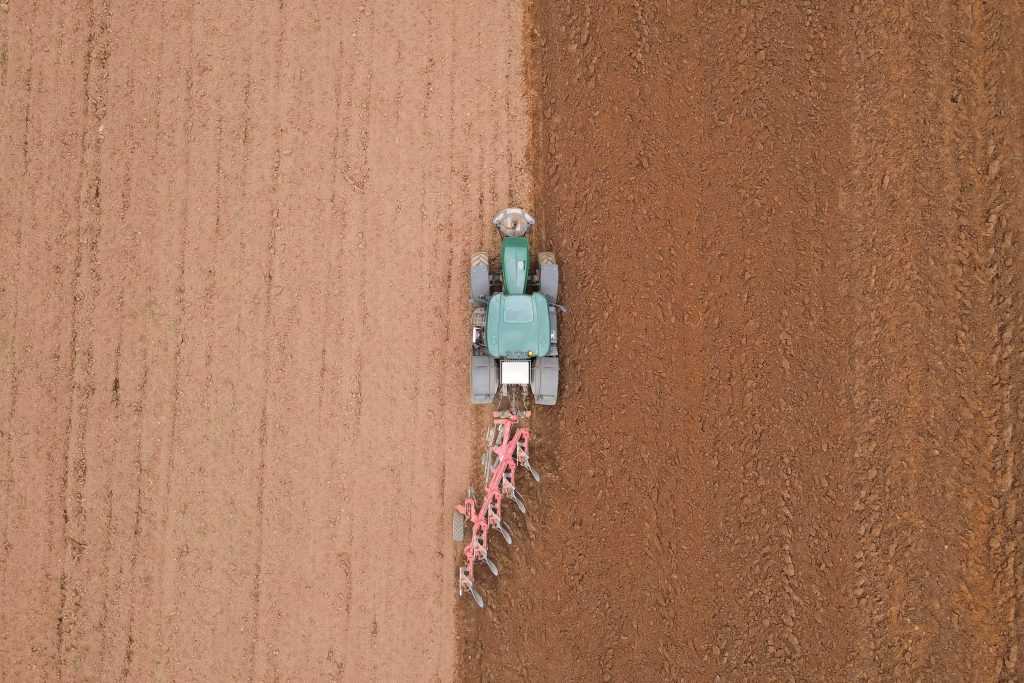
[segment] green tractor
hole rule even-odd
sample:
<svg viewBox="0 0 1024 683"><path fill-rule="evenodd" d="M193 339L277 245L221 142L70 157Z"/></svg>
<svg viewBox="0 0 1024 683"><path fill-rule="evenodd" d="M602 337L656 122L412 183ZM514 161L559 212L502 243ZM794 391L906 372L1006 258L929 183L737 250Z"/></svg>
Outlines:
<svg viewBox="0 0 1024 683"><path fill-rule="evenodd" d="M524 209L508 208L497 214L492 223L502 234L500 271L491 272L487 253L473 253L470 267L471 303L475 306L472 316L472 341L470 386L471 402L475 404L491 403L498 391L507 391L506 387L529 386L538 405L556 404L559 378L557 324L557 313L564 310L557 302L559 269L551 252L539 252L535 271L531 271L528 241L524 236L535 221Z"/></svg>

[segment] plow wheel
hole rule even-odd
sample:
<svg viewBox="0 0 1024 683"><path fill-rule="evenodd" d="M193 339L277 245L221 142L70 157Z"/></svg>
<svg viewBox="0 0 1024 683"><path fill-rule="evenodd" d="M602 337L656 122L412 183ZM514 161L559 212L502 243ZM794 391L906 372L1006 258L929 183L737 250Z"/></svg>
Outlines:
<svg viewBox="0 0 1024 683"><path fill-rule="evenodd" d="M453 517L453 523L452 532L453 540L457 542L462 542L464 539L465 524L466 518L460 511L455 510Z"/></svg>

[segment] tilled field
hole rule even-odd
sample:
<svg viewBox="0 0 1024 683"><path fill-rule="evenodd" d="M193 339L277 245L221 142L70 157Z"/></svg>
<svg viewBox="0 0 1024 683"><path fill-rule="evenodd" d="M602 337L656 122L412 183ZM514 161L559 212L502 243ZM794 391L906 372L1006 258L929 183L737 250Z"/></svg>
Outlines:
<svg viewBox="0 0 1024 683"><path fill-rule="evenodd" d="M465 680L596 681L798 680L1012 681L1024 678L1021 659L1024 562L1021 553L1024 276L1021 272L1024 129L1024 6L1019 2L694 3L537 1L530 44L538 71L537 210L543 241L560 255L564 283L563 392L560 408L539 412L536 456L545 480L525 494L530 510L523 541L497 558L503 576L483 586L488 609L466 608L463 645Z"/></svg>
<svg viewBox="0 0 1024 683"><path fill-rule="evenodd" d="M522 11L515 2L171 2L100 0L56 3L0 2L0 680L451 680L455 668L454 549L450 541L450 505L467 482L475 429L467 395L465 275L468 256L494 239L488 222L496 206L529 202L525 157L530 111L523 107ZM485 40L512 28L516 41Z"/></svg>
<svg viewBox="0 0 1024 683"><path fill-rule="evenodd" d="M1021 681L1022 527L1022 209L1024 140L1024 6L1022 2L533 2L524 49L519 3L77 1L61 5L0 1L0 680L438 680L609 681L794 680ZM466 267L469 253L496 245L488 217L510 203L535 209L536 245L558 253L564 285L561 406L535 412L540 486L524 486L529 517L510 520L517 545L496 555L502 578L483 582L486 610L455 602L450 507L471 480L487 414L466 404ZM535 81L536 103L526 95L523 70Z"/></svg>

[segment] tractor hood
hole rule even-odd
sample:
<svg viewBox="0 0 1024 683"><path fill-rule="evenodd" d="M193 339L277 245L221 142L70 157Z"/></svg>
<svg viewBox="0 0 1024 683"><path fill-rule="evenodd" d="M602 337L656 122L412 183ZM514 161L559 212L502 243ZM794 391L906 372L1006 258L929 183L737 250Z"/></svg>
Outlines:
<svg viewBox="0 0 1024 683"><path fill-rule="evenodd" d="M502 239L501 254L504 295L520 295L525 294L528 277L529 249L527 240L518 236Z"/></svg>
<svg viewBox="0 0 1024 683"><path fill-rule="evenodd" d="M497 294L492 297L488 305L486 329L487 352L495 358L530 358L546 356L550 349L550 326L547 300L542 294L535 293L530 295L519 295Z"/></svg>

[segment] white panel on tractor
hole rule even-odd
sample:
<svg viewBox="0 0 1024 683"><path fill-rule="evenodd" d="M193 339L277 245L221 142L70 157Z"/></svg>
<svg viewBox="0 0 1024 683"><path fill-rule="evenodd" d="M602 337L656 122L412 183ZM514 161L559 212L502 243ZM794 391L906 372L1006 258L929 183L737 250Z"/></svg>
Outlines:
<svg viewBox="0 0 1024 683"><path fill-rule="evenodd" d="M500 362L501 374L501 384L510 385L527 385L530 381L530 372L531 368L530 361L519 361L503 360Z"/></svg>

